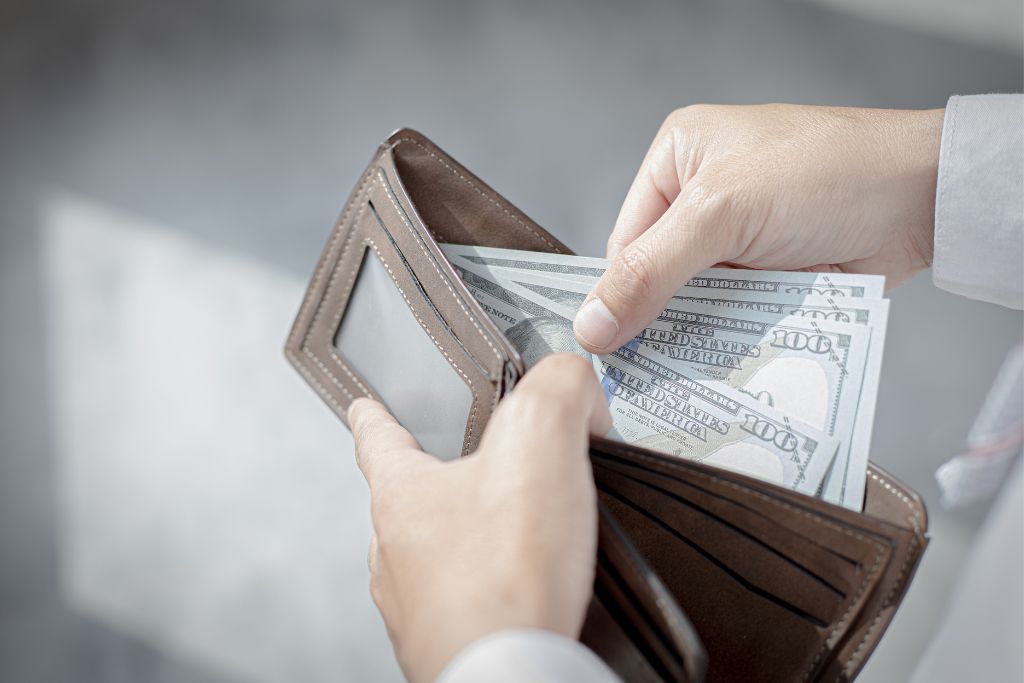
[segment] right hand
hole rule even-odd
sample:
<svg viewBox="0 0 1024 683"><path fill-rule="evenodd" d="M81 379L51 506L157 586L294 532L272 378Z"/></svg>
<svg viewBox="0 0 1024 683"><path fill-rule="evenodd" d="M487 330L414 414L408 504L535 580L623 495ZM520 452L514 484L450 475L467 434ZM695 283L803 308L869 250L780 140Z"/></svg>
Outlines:
<svg viewBox="0 0 1024 683"><path fill-rule="evenodd" d="M626 343L662 311L670 297L697 272L719 263L750 268L852 272L884 274L892 287L932 263L935 191L943 110L906 111L783 105L741 106L696 106L673 111L659 130L628 193L608 243L607 255L611 264L577 314L574 327L580 343L594 354L611 351Z"/></svg>

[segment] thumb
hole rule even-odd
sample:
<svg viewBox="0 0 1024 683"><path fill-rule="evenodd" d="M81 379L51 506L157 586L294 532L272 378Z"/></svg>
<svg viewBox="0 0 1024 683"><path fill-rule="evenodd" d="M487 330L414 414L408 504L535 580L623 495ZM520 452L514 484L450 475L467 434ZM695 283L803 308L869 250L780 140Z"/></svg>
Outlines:
<svg viewBox="0 0 1024 683"><path fill-rule="evenodd" d="M696 273L729 258L727 245L736 243L729 231L735 227L726 222L722 203L696 200L696 193L692 192L678 198L652 227L621 250L614 258L575 317L574 330L579 341L586 349L594 353L612 352L641 332L644 326L659 315L672 295Z"/></svg>

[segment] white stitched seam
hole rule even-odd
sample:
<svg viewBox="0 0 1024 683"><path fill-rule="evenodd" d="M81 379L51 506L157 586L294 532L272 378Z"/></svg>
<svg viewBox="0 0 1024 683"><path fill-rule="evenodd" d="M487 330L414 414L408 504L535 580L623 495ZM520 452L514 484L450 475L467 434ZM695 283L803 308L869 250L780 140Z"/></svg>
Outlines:
<svg viewBox="0 0 1024 683"><path fill-rule="evenodd" d="M311 285L307 291L302 303L297 319L301 320L305 312L313 302L313 297L330 260L330 256L344 231L346 220L352 209L359 201L370 178L368 173L361 181L355 192L351 201L344 209L336 225L323 258L318 265ZM300 337L304 338L312 324L303 331L294 328L291 335L293 341L300 341Z"/></svg>
<svg viewBox="0 0 1024 683"><path fill-rule="evenodd" d="M344 262L344 258L350 248L355 231L355 227L361 219L368 203L363 203L353 220L352 227L348 232L345 242L336 262L330 279L323 295L318 305L311 325L311 329L315 328L323 310L324 303L328 300L337 280L338 275ZM340 366L353 382L367 395L372 395L371 391L350 371L346 364L342 362ZM341 386L339 382L307 346L303 343L303 351L321 367L329 375L336 385ZM342 292L343 296L349 292L359 268L352 270ZM332 321L330 329L334 330L340 319L343 309L338 311Z"/></svg>
<svg viewBox="0 0 1024 683"><path fill-rule="evenodd" d="M313 384L318 393L334 407L340 413L344 414L345 411L341 407L326 388L310 373L301 360L289 349L287 354L292 360L305 378ZM348 398L351 401L353 397L349 391L343 386L339 384L338 387Z"/></svg>
<svg viewBox="0 0 1024 683"><path fill-rule="evenodd" d="M888 604L895 593L900 587L910 564L917 546L917 535L920 531L920 518L919 513L907 496L874 472L868 472L869 476L879 482L885 489L904 503L912 513L908 520L913 525L914 533L913 540L896 581L881 605L882 609ZM881 610L872 622L858 646L846 661L843 668L848 674L859 661L859 657L867 642L879 624L882 618Z"/></svg>
<svg viewBox="0 0 1024 683"><path fill-rule="evenodd" d="M465 381L473 397L473 402L469 420L469 426L464 442L464 448L471 439L474 430L478 400L478 396L469 377L463 371L455 360L447 353L419 315L414 309L412 304L404 290L398 282L391 268L382 255L373 239L368 238L367 242L377 255L387 271L393 283L405 301L410 311L437 348ZM330 349L333 358L344 365L344 361L339 357L334 348Z"/></svg>
<svg viewBox="0 0 1024 683"><path fill-rule="evenodd" d="M906 519L912 526L915 532L920 532L920 518L917 510L907 496L874 472L868 472L869 476L874 479L882 485L884 489L896 497L904 503L910 511L911 515Z"/></svg>
<svg viewBox="0 0 1024 683"><path fill-rule="evenodd" d="M338 275L355 233L355 227L362 217L369 202L361 202L367 182L372 179L369 173L358 189L354 203L347 208L339 222L339 227L332 239L328 252L332 251L351 208L355 202L360 202L361 206L353 220L343 247L337 259L329 282L311 322L310 329L316 326L323 311L323 306L336 285ZM417 314L413 311L418 321L447 359L468 384L474 399L469 419L469 424L463 445L463 450L467 449L471 442L475 429L478 407L478 397L469 379L455 361L445 352ZM331 380L351 400L352 396L342 383L304 343L301 349ZM367 395L372 395L371 391L359 380L335 351L330 349L331 355L348 377ZM486 337L469 312L456 297L459 305L500 361L501 357L497 350ZM385 263L372 239L367 239L388 271L392 280L412 310L408 297L398 284L389 266ZM372 178L379 182L400 215L401 211L383 182L378 170L378 174L372 174ZM359 269L353 269L343 287L343 294L350 290ZM309 373L304 373L328 400L340 410L337 405L321 385L310 377ZM314 277L314 284L310 291L314 291L325 270L326 260ZM343 310L339 310L331 319L331 329L339 323ZM492 413L498 397L494 396L491 402ZM446 287L454 297L455 293L445 279ZM410 231L414 230L402 216L402 220ZM429 258L429 254L421 244L420 247ZM437 266L432 262L433 266L437 272ZM296 358L289 354L297 362Z"/></svg>
<svg viewBox="0 0 1024 683"><path fill-rule="evenodd" d="M438 267L435 259L426 248L410 223L390 190L386 185L380 171L378 171L378 179L382 188L398 214L401 220L413 236L421 250L458 305L496 357L499 363L503 363L503 357L498 350L492 343L486 334L478 324L475 318L464 305L461 299L455 292L445 276Z"/></svg>
<svg viewBox="0 0 1024 683"><path fill-rule="evenodd" d="M533 235L541 240L557 253L563 252L547 238L511 212L469 178L461 173L432 151L415 139L402 137L392 143L392 148L404 142L409 142L417 146L446 168L454 175L464 181L479 194Z"/></svg>
<svg viewBox="0 0 1024 683"><path fill-rule="evenodd" d="M825 642L801 680L808 680L828 646L828 642L850 617L855 604L866 589L870 579L878 569L884 548L873 540L852 530L843 528L784 502L772 498L752 489L744 488L734 483L712 477L699 471L692 471L696 476L711 481L716 481L720 484L745 494L752 495L774 505L789 510L840 533L854 537L873 546L877 550L874 563L864 578L850 602L845 613L830 631ZM657 460L641 452L627 451L609 446L607 450L632 457L637 457L672 469L683 470L681 466L674 463Z"/></svg>

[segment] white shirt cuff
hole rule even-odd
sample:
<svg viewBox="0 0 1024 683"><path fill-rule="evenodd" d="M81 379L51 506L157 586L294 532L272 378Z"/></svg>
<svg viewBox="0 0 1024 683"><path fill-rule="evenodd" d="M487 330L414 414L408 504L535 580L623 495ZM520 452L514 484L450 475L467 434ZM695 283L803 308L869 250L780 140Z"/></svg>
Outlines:
<svg viewBox="0 0 1024 683"><path fill-rule="evenodd" d="M577 641L548 631L524 629L509 629L489 635L474 642L458 653L439 675L436 683L475 683L483 681L490 683L562 683L580 681L596 683L621 683L621 679L590 650Z"/></svg>
<svg viewBox="0 0 1024 683"><path fill-rule="evenodd" d="M936 193L933 279L937 286L950 292L1019 309L1024 307L1024 174L1024 95L951 96L946 108L942 135Z"/></svg>

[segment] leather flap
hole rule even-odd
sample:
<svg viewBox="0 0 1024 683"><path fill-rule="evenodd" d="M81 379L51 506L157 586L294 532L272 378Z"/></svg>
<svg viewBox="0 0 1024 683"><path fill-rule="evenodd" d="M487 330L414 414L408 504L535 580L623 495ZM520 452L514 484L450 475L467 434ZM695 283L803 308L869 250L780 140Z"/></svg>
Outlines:
<svg viewBox="0 0 1024 683"><path fill-rule="evenodd" d="M396 409L386 397L399 395L410 386L435 387L435 377L415 378L420 365L409 358L406 340L420 336L431 341L427 352L442 356L471 397L462 420L464 435L459 455L474 451L484 427L499 398L522 375L522 363L514 349L481 310L440 251L408 195L394 162L396 146L405 145L426 149L406 132L383 144L361 178L338 219L320 259L285 347L286 356L344 422L350 401L359 396L373 397ZM403 328L380 336L366 333L361 341L368 348L346 351L339 346L339 335L366 261L381 262L397 293L395 311L404 304L413 315L416 329ZM409 362L404 366L411 375L387 380L386 387L371 380L385 360L389 363ZM444 401L409 401L413 410L427 411L444 407ZM355 356L371 359L361 364L352 361ZM380 315L374 322L387 322Z"/></svg>

